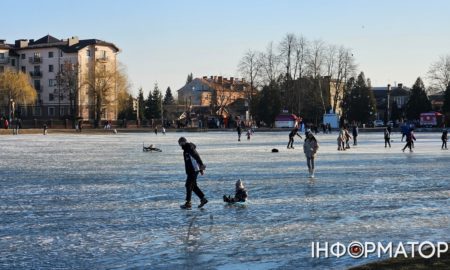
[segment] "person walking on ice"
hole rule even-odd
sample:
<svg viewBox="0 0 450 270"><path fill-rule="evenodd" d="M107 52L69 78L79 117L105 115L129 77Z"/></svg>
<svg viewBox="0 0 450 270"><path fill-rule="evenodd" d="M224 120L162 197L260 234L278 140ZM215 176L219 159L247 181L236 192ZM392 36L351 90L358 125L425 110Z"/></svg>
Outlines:
<svg viewBox="0 0 450 270"><path fill-rule="evenodd" d="M203 193L200 189L197 184L197 179L199 172L202 176L206 168L201 159L196 149L196 145L192 143L187 142L186 138L180 136L178 143L183 150L183 154L185 166L185 169L187 176L185 187L186 187L186 203L180 206L183 209L191 209L192 207L191 201L192 193L193 191L200 199L200 203L197 208L202 208L208 201Z"/></svg>
<svg viewBox="0 0 450 270"><path fill-rule="evenodd" d="M298 126L296 125L291 131L289 134L289 141L287 147L287 149L294 149L293 145L294 141L294 137L297 135L298 136L302 139L302 136L298 134Z"/></svg>
<svg viewBox="0 0 450 270"><path fill-rule="evenodd" d="M303 146L303 148L307 162L307 164L309 172L309 176L310 178L314 178L315 167L314 166L314 160L317 152L319 148L319 144L314 136L311 131L307 133Z"/></svg>
<svg viewBox="0 0 450 270"><path fill-rule="evenodd" d="M413 149L413 141L417 140L416 139L412 131L413 130L409 131L406 135L406 144L402 150L404 152L407 147L410 149L410 152L413 152L412 147Z"/></svg>
<svg viewBox="0 0 450 270"><path fill-rule="evenodd" d="M388 144L390 149L391 148L390 137L390 132L388 128L386 127L384 130L384 134L385 148L386 148Z"/></svg>
<svg viewBox="0 0 450 270"><path fill-rule="evenodd" d="M448 135L448 131L445 129L444 129L441 137L442 143L441 150L448 150L447 145Z"/></svg>

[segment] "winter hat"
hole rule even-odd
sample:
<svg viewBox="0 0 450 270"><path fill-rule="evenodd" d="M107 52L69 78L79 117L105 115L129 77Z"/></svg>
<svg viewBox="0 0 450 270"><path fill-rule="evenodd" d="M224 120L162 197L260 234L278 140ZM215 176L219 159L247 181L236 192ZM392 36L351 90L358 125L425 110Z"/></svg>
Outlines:
<svg viewBox="0 0 450 270"><path fill-rule="evenodd" d="M179 144L183 142L186 143L187 141L185 137L180 137L178 141L178 145Z"/></svg>

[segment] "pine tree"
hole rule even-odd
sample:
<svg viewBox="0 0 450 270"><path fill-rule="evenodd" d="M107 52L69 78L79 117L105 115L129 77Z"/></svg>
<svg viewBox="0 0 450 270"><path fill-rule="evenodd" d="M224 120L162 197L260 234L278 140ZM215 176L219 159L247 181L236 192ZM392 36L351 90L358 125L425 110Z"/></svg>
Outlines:
<svg viewBox="0 0 450 270"><path fill-rule="evenodd" d="M153 91L151 101L152 99L152 112L153 118L157 119L161 118L161 109L162 95L160 91L157 83L155 83L154 89Z"/></svg>
<svg viewBox="0 0 450 270"><path fill-rule="evenodd" d="M143 119L144 117L145 106L145 102L143 93L143 89L141 88L140 87L137 100L139 108L139 119Z"/></svg>
<svg viewBox="0 0 450 270"><path fill-rule="evenodd" d="M154 118L153 113L153 105L152 96L152 92L150 91L147 98L144 102L144 115L147 120Z"/></svg>
<svg viewBox="0 0 450 270"><path fill-rule="evenodd" d="M192 82L193 78L193 74L191 73L189 74L188 74L186 82L186 84L190 84L188 83Z"/></svg>
<svg viewBox="0 0 450 270"><path fill-rule="evenodd" d="M424 84L421 78L419 76L412 88L410 97L406 106L406 115L409 120L416 120L420 118L420 114L425 112L429 112L432 108L431 103L428 98L426 93Z"/></svg>
<svg viewBox="0 0 450 270"><path fill-rule="evenodd" d="M350 97L348 97L348 117L350 122L356 121L362 123L368 123L372 121L375 115L376 109L376 102L373 93L368 85L370 85L370 80L366 82L365 77L362 71L358 76L350 92Z"/></svg>
<svg viewBox="0 0 450 270"><path fill-rule="evenodd" d="M171 90L169 86L166 91L163 103L165 105L173 105L175 102L172 94L171 91Z"/></svg>
<svg viewBox="0 0 450 270"><path fill-rule="evenodd" d="M268 86L264 86L260 93L260 95L257 113L258 113L258 118L265 122L268 126L273 126L276 116L280 113L281 107L281 102L280 91L279 87L276 82L271 82Z"/></svg>
<svg viewBox="0 0 450 270"><path fill-rule="evenodd" d="M443 112L447 114L450 113L450 83L449 83L444 93L444 103L442 109Z"/></svg>

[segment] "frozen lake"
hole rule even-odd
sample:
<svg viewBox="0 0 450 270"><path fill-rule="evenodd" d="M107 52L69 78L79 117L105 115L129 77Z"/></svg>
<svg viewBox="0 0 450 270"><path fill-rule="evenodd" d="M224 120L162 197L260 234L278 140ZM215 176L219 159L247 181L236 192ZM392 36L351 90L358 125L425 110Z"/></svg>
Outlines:
<svg viewBox="0 0 450 270"><path fill-rule="evenodd" d="M296 137L295 150L287 150L288 132L256 133L249 142L245 137L239 144L235 132L148 134L88 135L25 135L0 137L0 269L297 269L341 269L365 263L375 259L329 258L311 258L311 242L392 241L450 241L450 151L441 151L440 133L416 133L415 153L403 152L399 134L393 134L392 149L384 149L383 134L360 133L358 146L347 151L337 151L336 141L337 133L317 136L320 146L316 164L316 179L309 180L301 140ZM207 168L206 174L199 177L198 183L210 201L204 209L180 210L185 196L185 177L182 151L176 142L181 135L194 142ZM222 195L234 193L234 182L241 177L249 192L249 205L245 208L227 207L222 201ZM142 142L151 143L162 149L162 153L142 153ZM271 148L278 148L280 153L270 153ZM199 199L193 194L194 207Z"/></svg>

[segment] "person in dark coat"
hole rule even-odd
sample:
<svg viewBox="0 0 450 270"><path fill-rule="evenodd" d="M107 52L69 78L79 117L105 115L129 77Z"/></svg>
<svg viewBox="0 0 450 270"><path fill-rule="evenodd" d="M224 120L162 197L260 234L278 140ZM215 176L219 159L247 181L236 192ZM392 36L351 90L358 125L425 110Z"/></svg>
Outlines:
<svg viewBox="0 0 450 270"><path fill-rule="evenodd" d="M391 148L390 137L390 133L391 133L389 129L390 128L385 128L384 132L385 148L386 148L388 144L390 149Z"/></svg>
<svg viewBox="0 0 450 270"><path fill-rule="evenodd" d="M235 196L232 198L229 194L229 196L224 195L223 198L224 202L232 203L239 202L245 202L248 197L248 194L245 188L241 179L240 179L236 181Z"/></svg>
<svg viewBox="0 0 450 270"><path fill-rule="evenodd" d="M242 129L240 123L238 123L237 128L238 137L238 141L240 141L241 136L242 132Z"/></svg>
<svg viewBox="0 0 450 270"><path fill-rule="evenodd" d="M449 149L447 148L448 132L445 128L445 131L444 129L441 137L442 143L441 149L444 150L445 148L445 150Z"/></svg>
<svg viewBox="0 0 450 270"><path fill-rule="evenodd" d="M416 139L414 135L412 130L410 131L406 134L406 144L402 150L404 152L407 147L410 149L410 152L413 152L412 148L413 146L413 141L417 140Z"/></svg>
<svg viewBox="0 0 450 270"><path fill-rule="evenodd" d="M191 209L192 205L191 203L192 191L200 198L200 203L197 208L202 208L208 201L205 197L204 193L200 189L197 184L197 179L199 172L202 176L206 168L201 159L196 149L196 145L192 143L187 142L186 138L180 137L178 141L179 144L183 150L183 154L185 166L185 169L187 176L185 187L186 187L186 203L180 206L183 209Z"/></svg>
<svg viewBox="0 0 450 270"><path fill-rule="evenodd" d="M298 137L302 138L302 136L298 134L298 128L296 125L291 131L289 134L289 143L288 141L287 149L294 149L293 145L294 141L294 139L295 135L300 136Z"/></svg>
<svg viewBox="0 0 450 270"><path fill-rule="evenodd" d="M357 140L358 134L359 132L358 127L355 123L352 128L352 133L354 142L353 145L356 146L357 144Z"/></svg>

